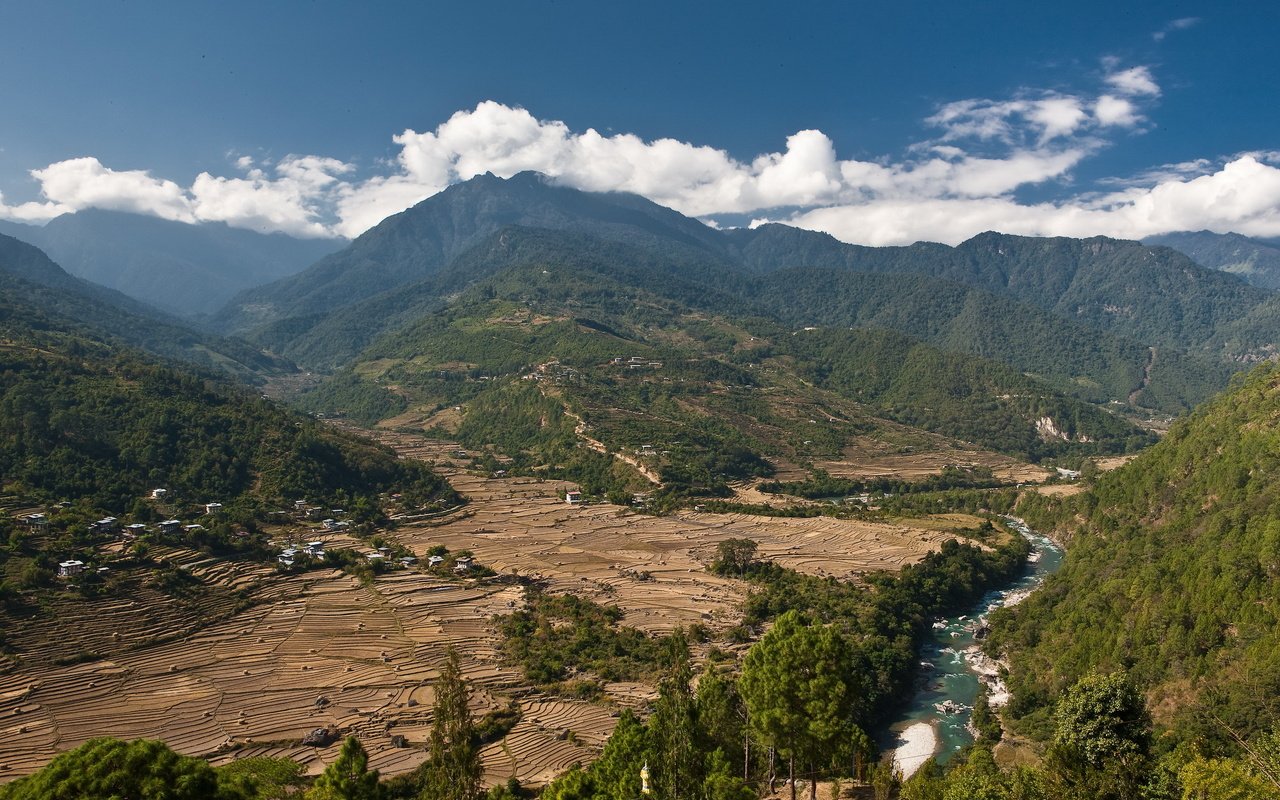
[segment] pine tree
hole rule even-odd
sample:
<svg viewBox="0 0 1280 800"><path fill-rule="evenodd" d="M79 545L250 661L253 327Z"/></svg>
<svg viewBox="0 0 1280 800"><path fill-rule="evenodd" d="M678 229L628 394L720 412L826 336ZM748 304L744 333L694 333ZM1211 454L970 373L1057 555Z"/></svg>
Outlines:
<svg viewBox="0 0 1280 800"><path fill-rule="evenodd" d="M654 760L649 764L652 771L654 796L659 800L687 800L701 784L702 759L698 746L698 729L694 699L690 687L692 676L689 648L682 630L678 629L672 638L669 651L669 673L659 684L659 697L649 724L650 739Z"/></svg>
<svg viewBox="0 0 1280 800"><path fill-rule="evenodd" d="M307 800L377 800L380 796L377 771L367 770L367 753L355 736L347 736L338 758L328 766L306 795Z"/></svg>
<svg viewBox="0 0 1280 800"><path fill-rule="evenodd" d="M468 706L469 692L460 672L457 652L450 648L439 678L435 684L434 720L430 740L430 759L426 770L422 798L426 800L474 800L480 795L480 783L483 771L475 738L474 724Z"/></svg>
<svg viewBox="0 0 1280 800"><path fill-rule="evenodd" d="M841 634L832 627L811 626L795 611L782 614L772 629L748 653L744 661L740 690L749 710L751 727L764 744L774 748L787 759L793 800L795 795L795 762L799 760L810 769L810 798L816 797L816 771L826 767L851 739L859 709L856 701L849 648Z"/></svg>
<svg viewBox="0 0 1280 800"><path fill-rule="evenodd" d="M639 798L641 794L640 769L650 757L648 735L643 724L631 710L624 710L600 757L590 768L590 775L601 795L614 798Z"/></svg>

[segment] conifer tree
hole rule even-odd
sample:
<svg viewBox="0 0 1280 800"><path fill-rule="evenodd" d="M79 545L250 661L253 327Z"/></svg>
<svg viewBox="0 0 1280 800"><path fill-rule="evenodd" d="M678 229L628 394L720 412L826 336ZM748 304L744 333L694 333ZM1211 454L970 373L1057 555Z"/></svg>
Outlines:
<svg viewBox="0 0 1280 800"><path fill-rule="evenodd" d="M469 692L460 670L457 652L451 647L440 675L435 684L434 720L430 740L430 759L426 770L422 798L426 800L474 800L480 795L480 783L483 771L475 738L474 723L468 706Z"/></svg>
<svg viewBox="0 0 1280 800"><path fill-rule="evenodd" d="M702 758L698 748L698 734L695 703L690 686L692 675L689 649L683 631L678 629L671 639L669 654L669 673L659 684L659 697L649 724L650 739L654 760L649 764L652 771L654 796L659 800L687 800L701 784Z"/></svg>
<svg viewBox="0 0 1280 800"><path fill-rule="evenodd" d="M368 771L366 751L355 736L347 736L338 758L328 766L306 795L307 800L377 800L380 796L377 771Z"/></svg>

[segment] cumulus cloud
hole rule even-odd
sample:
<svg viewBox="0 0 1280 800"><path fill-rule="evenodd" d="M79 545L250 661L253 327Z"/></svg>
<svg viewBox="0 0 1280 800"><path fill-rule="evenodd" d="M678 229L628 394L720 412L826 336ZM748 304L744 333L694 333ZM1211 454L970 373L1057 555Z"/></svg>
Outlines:
<svg viewBox="0 0 1280 800"><path fill-rule="evenodd" d="M1129 96L1156 96L1160 95L1160 89L1147 66L1139 66L1128 69L1112 73L1106 76L1106 82L1115 89L1118 93Z"/></svg>
<svg viewBox="0 0 1280 800"><path fill-rule="evenodd" d="M504 178L525 170L541 171L557 183L590 191L630 191L716 225L716 217L750 215L826 231L849 242L902 245L922 238L954 243L987 229L1042 235L1138 237L1171 230L1208 228L1266 235L1280 235L1280 175L1275 154L1251 153L1220 161L1204 159L1153 168L1138 176L1097 183L1105 192L1085 191L1055 203L1027 203L1017 198L1023 188L1053 182L1068 186L1076 166L1106 147L1117 132L1140 132L1162 91L1150 68L1106 59L1095 92L1023 89L1006 99L968 98L942 104L923 122L932 137L910 144L898 158L841 159L836 142L820 130L801 130L788 137L779 150L742 160L719 148L671 139L646 140L632 134L573 130L561 121L539 119L526 109L489 101L456 113L430 131L406 130L392 138L399 149L394 160L362 175L354 164L312 155L289 156L274 162L229 153L230 177L201 172L187 187L141 170L116 171L89 157L62 161L31 173L41 186L42 200L7 206L0 196L0 217L35 221L87 207L116 208L187 222L218 221L235 226L307 236L358 235L380 221L456 183L489 171Z"/></svg>
<svg viewBox="0 0 1280 800"><path fill-rule="evenodd" d="M57 205L76 209L92 207L146 214L181 222L196 222L190 199L179 185L172 181L154 177L146 170L117 171L106 167L95 157L82 157L54 163L43 169L33 170L31 174L41 185L41 192L48 201Z"/></svg>
<svg viewBox="0 0 1280 800"><path fill-rule="evenodd" d="M844 241L875 245L905 244L926 239L954 245L986 229L1021 235L1085 237L1099 235L1133 239L1173 231L1205 229L1265 237L1280 236L1280 170L1256 154L1244 154L1231 159L1211 173L1188 179L1182 174L1168 173L1166 179L1153 185L1059 203L1022 204L1009 197L878 199L855 205L835 206L802 211L781 219L758 218L753 224L777 221L826 232Z"/></svg>

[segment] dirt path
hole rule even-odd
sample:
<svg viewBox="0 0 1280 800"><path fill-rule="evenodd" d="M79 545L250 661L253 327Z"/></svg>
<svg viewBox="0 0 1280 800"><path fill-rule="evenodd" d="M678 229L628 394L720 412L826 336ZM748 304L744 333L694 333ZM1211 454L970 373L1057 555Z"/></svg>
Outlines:
<svg viewBox="0 0 1280 800"><path fill-rule="evenodd" d="M588 447L597 452L604 454L609 454L609 450L602 442L587 435L588 426L582 418L565 406L563 413L577 421L575 427L575 435L584 441ZM657 474L633 457L620 452L616 452L611 454L617 459L631 466L653 484L660 486L661 480Z"/></svg>

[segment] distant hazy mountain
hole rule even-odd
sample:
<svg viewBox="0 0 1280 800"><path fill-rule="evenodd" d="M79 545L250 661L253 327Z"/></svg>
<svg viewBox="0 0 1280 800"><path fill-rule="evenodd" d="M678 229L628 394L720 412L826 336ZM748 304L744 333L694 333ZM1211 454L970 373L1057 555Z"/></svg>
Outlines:
<svg viewBox="0 0 1280 800"><path fill-rule="evenodd" d="M299 239L278 233L264 234L216 223L193 225L123 212L89 209L55 218L43 227L5 223L0 225L0 232L38 246L70 273L180 315L208 314L218 309L238 292L297 272L346 244L341 240Z"/></svg>
<svg viewBox="0 0 1280 800"><path fill-rule="evenodd" d="M1280 289L1280 246L1277 242L1247 237L1236 233L1220 234L1208 231L1163 234L1143 239L1144 243L1162 245L1170 247L1183 253L1202 266L1237 275L1253 285L1272 290Z"/></svg>
<svg viewBox="0 0 1280 800"><path fill-rule="evenodd" d="M49 320L60 329L112 343L125 345L163 357L235 375L248 381L267 373L293 370L290 363L269 355L242 341L203 333L115 290L99 286L68 274L36 247L0 233L0 292L8 302L27 308Z"/></svg>

